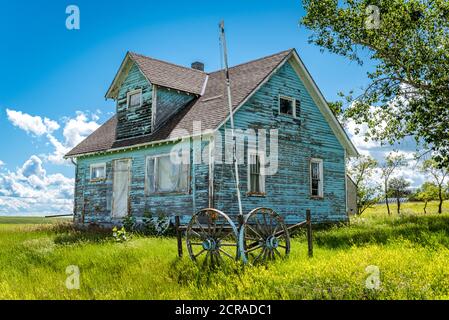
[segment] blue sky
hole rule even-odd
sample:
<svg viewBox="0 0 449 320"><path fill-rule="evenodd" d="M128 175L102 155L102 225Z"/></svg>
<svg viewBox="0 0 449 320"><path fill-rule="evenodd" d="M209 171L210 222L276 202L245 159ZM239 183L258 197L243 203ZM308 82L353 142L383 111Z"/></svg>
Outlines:
<svg viewBox="0 0 449 320"><path fill-rule="evenodd" d="M109 1L99 0L51 1L0 1L0 69L0 131L1 135L0 174L9 176L9 188L13 183L14 175L23 177L26 161L31 166L40 170L46 188L52 183L51 176L58 181L52 188L59 189L58 183L69 184L74 172L74 166L59 163L55 158L59 152L104 121L114 112L114 102L105 100L104 95L114 76L125 54L129 50L187 66L194 60L204 61L207 72L221 68L218 37L218 21L225 19L230 63L233 65L290 48L296 49L327 99L336 100L338 92L359 88L367 83L366 72L370 66L359 66L335 55L321 53L320 49L307 43L308 31L297 24L304 12L299 1L173 1ZM66 7L71 4L79 6L81 19L80 30L69 30L65 28ZM29 123L40 126L41 130L31 129ZM52 193L54 197L66 197L62 194ZM83 132L76 132L76 128L82 128ZM3 185L3 196L7 188ZM30 197L36 195L30 191Z"/></svg>

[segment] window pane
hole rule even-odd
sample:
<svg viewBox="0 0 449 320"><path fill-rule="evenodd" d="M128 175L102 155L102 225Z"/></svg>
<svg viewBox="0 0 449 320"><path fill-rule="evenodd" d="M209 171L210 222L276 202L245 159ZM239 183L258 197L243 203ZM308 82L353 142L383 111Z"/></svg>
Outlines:
<svg viewBox="0 0 449 320"><path fill-rule="evenodd" d="M147 184L148 192L150 192L151 193L155 191L154 169L155 158L148 158L147 161Z"/></svg>
<svg viewBox="0 0 449 320"><path fill-rule="evenodd" d="M130 95L129 100L129 107L133 107L140 106L141 100L141 92Z"/></svg>
<svg viewBox="0 0 449 320"><path fill-rule="evenodd" d="M188 192L189 171L190 167L189 164L179 164L171 162L170 156L165 156L161 157L158 157L156 164L157 168L156 173L156 192Z"/></svg>
<svg viewBox="0 0 449 320"><path fill-rule="evenodd" d="M312 179L316 179L319 180L320 178L319 165L320 164L315 162L313 163L312 164Z"/></svg>
<svg viewBox="0 0 449 320"><path fill-rule="evenodd" d="M259 156L255 154L251 154L250 157L250 173L249 171L250 177L250 192L254 192L258 193L262 192L260 182L261 177L260 176L260 161Z"/></svg>
<svg viewBox="0 0 449 320"><path fill-rule="evenodd" d="M91 172L91 179L100 179L105 178L105 170L104 166L93 166Z"/></svg>
<svg viewBox="0 0 449 320"><path fill-rule="evenodd" d="M293 101L288 99L280 98L280 113L283 114L293 115Z"/></svg>

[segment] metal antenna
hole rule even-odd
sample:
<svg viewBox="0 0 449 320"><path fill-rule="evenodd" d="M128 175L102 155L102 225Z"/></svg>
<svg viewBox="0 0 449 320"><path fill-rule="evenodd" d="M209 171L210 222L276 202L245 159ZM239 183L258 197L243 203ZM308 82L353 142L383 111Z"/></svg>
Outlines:
<svg viewBox="0 0 449 320"><path fill-rule="evenodd" d="M225 70L225 74L227 90L228 103L230 115L231 131L232 140L233 144L233 160L235 173L235 177L237 196L239 208L239 214L243 217L243 212L241 199L239 178L238 165L236 157L236 143L234 122L232 101L230 81L228 63L227 54L227 50L225 34L224 25L224 21L222 20L219 25L220 33L220 37L223 50L223 59Z"/></svg>

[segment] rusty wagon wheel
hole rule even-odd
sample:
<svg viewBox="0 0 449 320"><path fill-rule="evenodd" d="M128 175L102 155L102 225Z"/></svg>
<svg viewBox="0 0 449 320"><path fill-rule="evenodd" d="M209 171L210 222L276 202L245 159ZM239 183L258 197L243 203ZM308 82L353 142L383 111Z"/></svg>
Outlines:
<svg viewBox="0 0 449 320"><path fill-rule="evenodd" d="M186 240L188 252L191 259L202 264L203 267L215 267L224 264L226 260L232 261L236 260L238 251L237 238L237 228L231 219L224 213L215 209L208 208L199 211L193 215L186 229Z"/></svg>
<svg viewBox="0 0 449 320"><path fill-rule="evenodd" d="M278 259L285 258L290 253L290 239L288 229L284 222L283 218L273 210L269 208L256 208L247 214L244 218L243 223L240 229L239 238L240 253L244 262L249 262L253 264L257 264Z"/></svg>

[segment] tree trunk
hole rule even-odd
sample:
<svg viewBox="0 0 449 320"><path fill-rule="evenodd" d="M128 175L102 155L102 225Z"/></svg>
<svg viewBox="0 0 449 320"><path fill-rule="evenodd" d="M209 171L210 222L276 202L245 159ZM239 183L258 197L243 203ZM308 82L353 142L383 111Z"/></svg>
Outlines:
<svg viewBox="0 0 449 320"><path fill-rule="evenodd" d="M386 181L385 183L385 197L387 209L388 215L391 215L388 199L388 185Z"/></svg>
<svg viewBox="0 0 449 320"><path fill-rule="evenodd" d="M428 200L425 200L424 210L424 214L427 214L426 209L428 202Z"/></svg>
<svg viewBox="0 0 449 320"><path fill-rule="evenodd" d="M397 199L397 212L399 216L400 213L400 198L398 195L396 199Z"/></svg>
<svg viewBox="0 0 449 320"><path fill-rule="evenodd" d="M439 202L438 213L441 214L442 212L443 197L442 196L442 188L440 185L439 190Z"/></svg>

